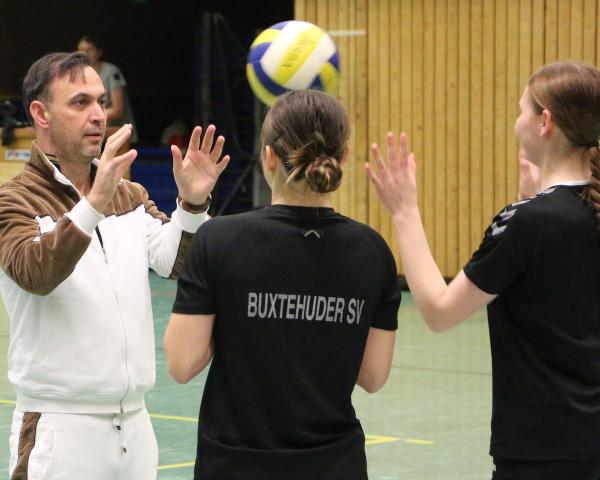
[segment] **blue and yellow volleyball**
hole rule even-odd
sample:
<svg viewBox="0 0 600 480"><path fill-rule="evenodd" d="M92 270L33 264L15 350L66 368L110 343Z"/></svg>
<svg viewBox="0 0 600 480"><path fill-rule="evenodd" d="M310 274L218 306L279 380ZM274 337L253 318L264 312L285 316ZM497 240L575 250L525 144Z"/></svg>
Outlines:
<svg viewBox="0 0 600 480"><path fill-rule="evenodd" d="M247 60L246 71L249 83L256 96L267 105L272 105L276 98L287 91L314 88L336 95L339 76L339 62L337 48L329 35L316 25L302 21L286 21L274 25L261 32L251 45Z"/></svg>

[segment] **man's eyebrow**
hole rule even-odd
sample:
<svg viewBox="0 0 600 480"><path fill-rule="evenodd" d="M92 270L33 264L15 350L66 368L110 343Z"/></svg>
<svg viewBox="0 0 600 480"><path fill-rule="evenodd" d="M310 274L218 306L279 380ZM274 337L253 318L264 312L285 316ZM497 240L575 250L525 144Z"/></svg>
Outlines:
<svg viewBox="0 0 600 480"><path fill-rule="evenodd" d="M72 95L71 94L70 100L81 98L89 98L93 97L88 93L84 92L77 92Z"/></svg>
<svg viewBox="0 0 600 480"><path fill-rule="evenodd" d="M99 95L95 96L85 92L75 92L70 98L70 100L74 100L83 98L92 99L90 98L105 99L106 97L106 92L103 92Z"/></svg>

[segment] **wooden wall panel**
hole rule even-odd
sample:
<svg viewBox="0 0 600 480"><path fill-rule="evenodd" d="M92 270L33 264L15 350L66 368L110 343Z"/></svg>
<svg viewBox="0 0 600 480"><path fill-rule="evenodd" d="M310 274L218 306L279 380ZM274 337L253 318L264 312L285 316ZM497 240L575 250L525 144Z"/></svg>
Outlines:
<svg viewBox="0 0 600 480"><path fill-rule="evenodd" d="M420 152L417 179L420 205L424 205L425 177L425 167L422 161L423 157L425 122L425 103L424 98L425 94L424 67L425 63L424 54L425 49L424 36L424 5L422 1L417 4L412 5L411 18L410 32L404 35L410 39L410 47L405 47L403 39L402 45L403 49L402 58L405 58L404 48L409 48L412 68L411 73L412 80L411 89L407 91L403 89L402 94L402 103L411 102L412 135L410 139L413 151ZM406 71L407 65L401 61L402 71ZM427 224L427 218L423 215L423 221ZM413 50L418 54L412 55ZM412 0L406 0L412 4ZM406 120L403 115L402 121Z"/></svg>
<svg viewBox="0 0 600 480"><path fill-rule="evenodd" d="M380 57L378 48L379 42L379 35L382 29L378 27L380 20L377 14L381 8L381 4L380 0L371 0L368 5L368 13L367 17L368 27L367 44L367 57L364 59L367 64L368 75L367 92L368 104L367 119L368 129L368 140L381 143L382 133L381 126L377 123L380 121L379 112L381 103L380 96L380 82L379 61ZM368 202L368 219L370 224L376 229L380 230L380 206L376 200L375 193L369 187Z"/></svg>
<svg viewBox="0 0 600 480"><path fill-rule="evenodd" d="M446 222L447 218L445 213L447 207L445 191L447 168L446 157L447 130L446 105L447 71L446 66L447 44L447 0L435 0L434 5L434 17L435 21L434 30L434 37L435 47L434 56L435 62L433 71L435 76L434 91L434 120L433 124L436 135L430 138L435 147L434 156L435 162L432 169L435 189L433 193L435 201L434 220L434 228L435 246L434 253L441 271L447 271L446 244Z"/></svg>
<svg viewBox="0 0 600 480"><path fill-rule="evenodd" d="M493 53L496 39L496 31L494 18L495 2L483 0L483 32L484 36L483 43L483 98L482 102L483 128L482 145L483 155L481 161L482 169L481 176L482 198L481 222L484 228L489 223L490 213L494 211L494 172L493 165L495 157L494 138L494 127L498 117L494 109L494 81L496 73L495 57ZM481 241L482 235L478 236L477 242Z"/></svg>
<svg viewBox="0 0 600 480"><path fill-rule="evenodd" d="M513 133L513 124L519 113L519 99L521 95L521 87L518 73L521 67L520 56L525 56L525 60L529 61L530 40L526 40L527 47L523 46L520 41L521 30L518 26L522 25L527 29L528 22L526 14L521 17L521 6L519 0L508 0L507 20L506 65L506 99L505 122L501 122L506 126L504 133L507 162L498 162L504 163L505 181L506 187L497 198L496 210L504 207L507 198L517 198L519 180L516 165L516 154L510 162L511 152L516 152L519 148L517 141ZM523 9L524 14L528 9Z"/></svg>
<svg viewBox="0 0 600 480"><path fill-rule="evenodd" d="M545 40L544 49L545 53L544 60L544 64L553 60L551 59L559 58L558 45L558 6L559 0L546 0L544 5L545 13L544 24L545 22Z"/></svg>
<svg viewBox="0 0 600 480"><path fill-rule="evenodd" d="M355 127L357 133L355 155L351 161L355 162L358 158L357 179L357 184L360 194L360 211L356 218L359 220L369 222L367 202L369 189L368 181L363 169L363 165L369 157L370 144L372 137L365 135L369 122L368 111L368 99L369 95L368 78L368 66L366 61L367 49L367 42L368 34L363 37L355 37L360 40L357 43L356 60L359 74L358 78L350 81L357 81L357 92L356 96L357 108L361 110L356 119ZM368 4L369 0L355 0L357 8L357 18L356 29L368 32L367 27L367 18Z"/></svg>
<svg viewBox="0 0 600 480"><path fill-rule="evenodd" d="M466 258L471 254L470 247L470 234L471 230L469 210L470 200L470 178L471 174L469 158L471 138L470 125L470 113L471 101L470 94L471 30L467 28L459 28L460 25L470 25L471 6L469 2L459 1L458 6L458 20L456 28L458 32L458 48L459 54L457 59L458 79L457 91L458 113L458 145L456 159L456 170L455 177L457 192L457 216L456 220L458 231L456 255L448 262L452 265L457 265L461 258ZM448 201L454 203L454 199L449 197Z"/></svg>
<svg viewBox="0 0 600 480"><path fill-rule="evenodd" d="M445 246L446 266L457 264L458 256L458 135L458 118L459 114L458 95L458 73L459 69L458 60L458 0L448 0L447 7L446 51L445 60L447 75L446 79L445 106L446 136L445 155L439 156L446 159L445 184L443 189L446 208L445 223Z"/></svg>
<svg viewBox="0 0 600 480"><path fill-rule="evenodd" d="M470 132L469 149L462 161L469 164L468 188L469 192L469 203L465 212L465 217L468 211L468 220L470 228L470 235L465 245L461 244L461 258L467 258L469 254L464 253L464 249L469 250L471 246L476 244L482 239L483 217L483 186L482 182L483 174L484 144L483 140L484 130L484 98L489 98L489 92L484 89L484 62L491 63L486 48L487 44L484 40L484 26L483 17L485 0L474 0L471 4L471 10L469 28L471 34L469 48L470 65L469 76L469 85L465 87L470 100L469 117L469 128Z"/></svg>
<svg viewBox="0 0 600 480"><path fill-rule="evenodd" d="M436 131L434 103L434 94L436 79L434 72L435 60L435 20L434 16L436 0L424 0L424 11L423 15L424 21L424 48L422 56L424 58L423 75L424 88L423 97L424 119L424 134L423 143L420 150L417 146L413 147L418 163L421 167L416 175L423 177L424 185L419 197L425 229L428 235L431 250L435 255L436 250L435 221L436 217L435 198L435 188L436 160L434 139L431 133Z"/></svg>
<svg viewBox="0 0 600 480"><path fill-rule="evenodd" d="M385 149L385 134L391 128L396 134L403 130L409 134L411 146L417 157L419 200L423 220L432 251L444 275L452 276L462 267L481 240L483 232L497 211L516 198L518 186L517 143L512 129L518 112L518 102L529 76L544 63L568 59L598 62L600 49L600 0L296 0L295 17L313 22L332 33L340 51L341 71L339 98L346 108L352 124L351 155L345 168L343 185L335 196L335 207L343 213L373 226L393 245L393 230L389 217L368 185L363 165L370 156L370 143L377 142Z"/></svg>
<svg viewBox="0 0 600 480"><path fill-rule="evenodd" d="M600 6L596 4L596 33L597 31L596 40L596 52L595 61L597 65L600 59L600 35L598 31L600 27Z"/></svg>
<svg viewBox="0 0 600 480"><path fill-rule="evenodd" d="M507 122L502 120L507 118L506 101L508 68L507 27L508 1L496 1L495 12L495 41L494 58L495 62L494 89L493 97L495 118L494 131L494 144L493 163L494 181L491 187L494 192L494 211L498 210L507 198L506 189L506 176L505 163L497 160L507 158L506 146Z"/></svg>
<svg viewBox="0 0 600 480"><path fill-rule="evenodd" d="M596 44L596 30L597 26L596 15L596 0L584 0L583 23L583 48L582 59L589 63L593 63L595 60Z"/></svg>
<svg viewBox="0 0 600 480"><path fill-rule="evenodd" d="M531 9L532 13L532 26L531 39L532 49L531 53L532 57L532 64L529 72L522 72L521 81L521 87L522 89L531 73L539 68L545 63L546 47L544 25L545 27L545 0L533 0Z"/></svg>
<svg viewBox="0 0 600 480"><path fill-rule="evenodd" d="M374 71L379 84L378 93L378 102L375 108L377 115L377 125L387 125L391 127L391 88L390 67L395 50L391 47L392 35L396 36L399 31L397 27L399 20L396 16L393 20L390 14L390 4L400 0L376 0L380 7L375 10L369 9L369 17L375 18L376 25L389 24L389 28L376 28L379 38L374 42L369 42L370 51L374 51L374 56L378 57L376 62L371 66L371 56L369 60L369 69ZM374 190L371 190L370 201L378 216L378 231L386 238L391 238L391 226L389 216L378 200ZM368 39L376 39L375 35L370 35ZM397 46L395 37L394 46ZM395 84L399 79L394 79ZM396 91L398 86L394 85Z"/></svg>
<svg viewBox="0 0 600 480"><path fill-rule="evenodd" d="M571 0L570 31L571 38L570 39L570 51L567 57L576 58L583 58L583 38L584 30L582 27L584 24L584 0Z"/></svg>

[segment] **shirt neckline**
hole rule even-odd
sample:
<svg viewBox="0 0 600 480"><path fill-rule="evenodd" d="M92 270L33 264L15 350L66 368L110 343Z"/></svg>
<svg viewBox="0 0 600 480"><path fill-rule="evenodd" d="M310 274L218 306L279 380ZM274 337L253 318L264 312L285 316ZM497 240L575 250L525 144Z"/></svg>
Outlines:
<svg viewBox="0 0 600 480"><path fill-rule="evenodd" d="M588 185L592 182L588 179L582 179L584 180L580 180L568 181L562 182L551 185L543 191L562 186L581 186Z"/></svg>
<svg viewBox="0 0 600 480"><path fill-rule="evenodd" d="M282 204L268 205L266 208L271 211L288 215L307 217L326 217L336 215L335 210L331 207L317 207L297 206Z"/></svg>

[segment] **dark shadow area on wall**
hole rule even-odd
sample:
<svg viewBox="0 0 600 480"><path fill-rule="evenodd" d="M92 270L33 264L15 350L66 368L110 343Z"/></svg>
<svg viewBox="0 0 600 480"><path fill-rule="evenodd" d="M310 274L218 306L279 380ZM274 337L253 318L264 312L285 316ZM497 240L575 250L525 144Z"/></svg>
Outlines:
<svg viewBox="0 0 600 480"><path fill-rule="evenodd" d="M0 0L0 100L19 97L23 77L32 62L48 52L74 50L80 35L87 33L98 39L103 47L103 59L120 67L128 83L128 89L142 144L159 144L162 129L176 117L181 116L190 124L194 121L194 92L199 86L194 84L195 32L205 12L220 12L235 32L240 32L241 41L248 42L249 33L293 17L293 0L261 0L259 9L255 2L231 0L214 1L132 0L110 0L79 2L63 0L42 0L32 1Z"/></svg>

